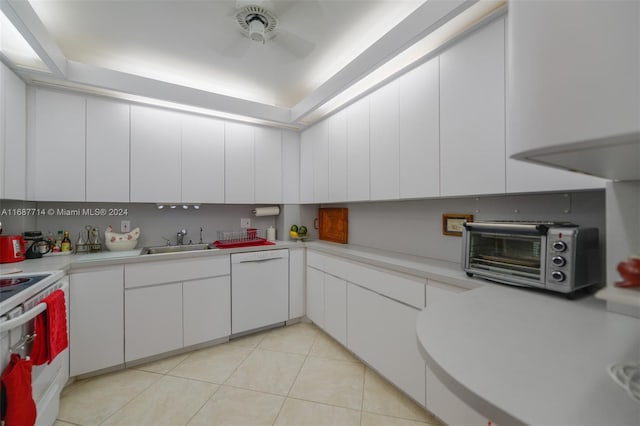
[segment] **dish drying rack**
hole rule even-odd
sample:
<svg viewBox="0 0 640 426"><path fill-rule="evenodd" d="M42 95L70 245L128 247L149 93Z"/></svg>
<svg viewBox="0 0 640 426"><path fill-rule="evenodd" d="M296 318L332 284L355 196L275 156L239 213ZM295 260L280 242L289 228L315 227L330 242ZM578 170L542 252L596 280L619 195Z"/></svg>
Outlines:
<svg viewBox="0 0 640 426"><path fill-rule="evenodd" d="M213 243L217 248L232 248L256 246L267 245L272 245L276 244L270 241L265 238L266 230L261 230L254 228L247 228L246 230L236 231L218 231L217 236L218 240Z"/></svg>

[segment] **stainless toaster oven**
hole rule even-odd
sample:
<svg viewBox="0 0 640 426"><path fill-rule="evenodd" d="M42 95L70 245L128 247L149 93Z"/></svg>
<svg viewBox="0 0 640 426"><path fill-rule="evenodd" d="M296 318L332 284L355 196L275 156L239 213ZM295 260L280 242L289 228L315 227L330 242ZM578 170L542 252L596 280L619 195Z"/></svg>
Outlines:
<svg viewBox="0 0 640 426"><path fill-rule="evenodd" d="M581 288L601 283L602 276L598 234L598 228L582 228L572 223L560 222L517 222L497 221L495 222L469 222L464 225L462 260L463 267L468 276L476 276L503 283L521 286L535 287L563 293L571 293Z"/></svg>

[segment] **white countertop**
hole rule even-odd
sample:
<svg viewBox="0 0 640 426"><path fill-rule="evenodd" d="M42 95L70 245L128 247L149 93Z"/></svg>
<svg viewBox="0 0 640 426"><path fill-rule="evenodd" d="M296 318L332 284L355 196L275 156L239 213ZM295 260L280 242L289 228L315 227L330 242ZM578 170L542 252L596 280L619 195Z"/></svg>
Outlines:
<svg viewBox="0 0 640 426"><path fill-rule="evenodd" d="M418 316L417 334L428 364L441 381L468 405L498 424L573 425L640 425L640 404L632 400L607 374L606 367L611 363L640 361L640 319L606 311L604 303L591 297L575 301L566 300L560 296L495 284L457 294L424 309Z"/></svg>
<svg viewBox="0 0 640 426"><path fill-rule="evenodd" d="M106 251L92 254L46 255L39 259L28 259L24 261L4 264L0 264L0 275L22 272L29 273L36 273L46 271L61 270L67 272L71 270L130 263L152 262L173 259L182 259L226 255L234 253L269 250L302 246L304 244L293 241L276 241L274 245L215 250L205 250L149 255L140 255L141 249L114 252Z"/></svg>

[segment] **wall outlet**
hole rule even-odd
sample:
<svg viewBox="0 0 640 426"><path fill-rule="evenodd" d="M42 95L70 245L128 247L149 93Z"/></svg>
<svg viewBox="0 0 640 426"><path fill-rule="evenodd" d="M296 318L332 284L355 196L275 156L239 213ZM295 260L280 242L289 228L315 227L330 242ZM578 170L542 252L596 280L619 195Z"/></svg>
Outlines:
<svg viewBox="0 0 640 426"><path fill-rule="evenodd" d="M240 221L240 227L243 228L247 228L251 227L251 219L249 218L241 218Z"/></svg>
<svg viewBox="0 0 640 426"><path fill-rule="evenodd" d="M123 233L127 233L130 232L131 228L130 227L130 221L128 220L122 220L121 223L120 231Z"/></svg>

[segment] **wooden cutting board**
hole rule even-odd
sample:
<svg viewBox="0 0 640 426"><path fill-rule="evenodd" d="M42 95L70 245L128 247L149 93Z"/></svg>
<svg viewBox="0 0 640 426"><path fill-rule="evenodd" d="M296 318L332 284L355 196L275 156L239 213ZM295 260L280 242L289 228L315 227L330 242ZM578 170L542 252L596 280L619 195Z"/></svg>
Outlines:
<svg viewBox="0 0 640 426"><path fill-rule="evenodd" d="M346 244L348 240L348 208L319 208L319 239L339 243Z"/></svg>

